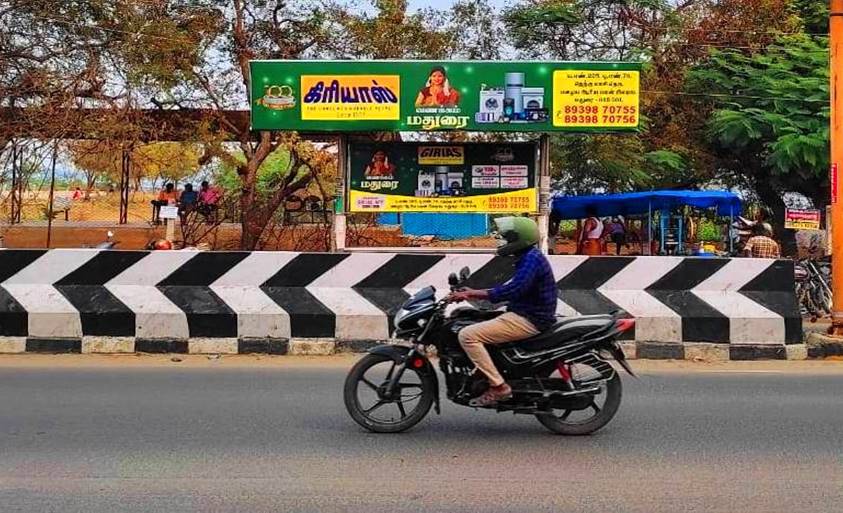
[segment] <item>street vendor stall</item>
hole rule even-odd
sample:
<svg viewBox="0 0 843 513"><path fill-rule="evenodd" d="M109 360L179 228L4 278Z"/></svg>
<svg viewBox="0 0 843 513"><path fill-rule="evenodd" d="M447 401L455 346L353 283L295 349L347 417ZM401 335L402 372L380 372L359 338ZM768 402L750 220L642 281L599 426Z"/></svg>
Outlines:
<svg viewBox="0 0 843 513"><path fill-rule="evenodd" d="M590 216L629 216L647 214L647 241L653 241L653 221L655 213L659 215L659 228L660 248L664 249L669 242L681 242L684 223L675 223L679 233L668 235L674 212L683 207L687 206L699 209L715 209L716 215L722 217L730 217L730 227L734 218L741 214L742 203L739 196L728 191L661 190L656 191L580 196L557 196L552 199L552 213L558 219L581 219ZM733 250L730 237L729 252Z"/></svg>

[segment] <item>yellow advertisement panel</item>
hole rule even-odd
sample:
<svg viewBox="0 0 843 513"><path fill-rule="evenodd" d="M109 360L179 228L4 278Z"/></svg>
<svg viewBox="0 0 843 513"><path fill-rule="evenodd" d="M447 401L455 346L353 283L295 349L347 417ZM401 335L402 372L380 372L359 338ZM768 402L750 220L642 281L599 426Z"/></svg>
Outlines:
<svg viewBox="0 0 843 513"><path fill-rule="evenodd" d="M534 187L505 193L456 197L419 197L383 194L378 194L350 189L350 199L349 210L355 212L467 212L502 213L535 212L537 208L537 191Z"/></svg>
<svg viewBox="0 0 843 513"><path fill-rule="evenodd" d="M400 116L400 75L301 75L301 90L303 94L301 105L301 120L332 121L391 120L398 120Z"/></svg>
<svg viewBox="0 0 843 513"><path fill-rule="evenodd" d="M606 71L584 70L555 70L553 74L553 127L582 128L614 128L637 127L639 123L639 72L630 70Z"/></svg>

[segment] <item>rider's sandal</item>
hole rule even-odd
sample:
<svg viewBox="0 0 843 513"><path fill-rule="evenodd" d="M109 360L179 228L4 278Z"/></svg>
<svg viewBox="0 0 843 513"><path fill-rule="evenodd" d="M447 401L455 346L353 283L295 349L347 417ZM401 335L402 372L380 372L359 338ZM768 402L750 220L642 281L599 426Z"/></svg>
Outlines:
<svg viewBox="0 0 843 513"><path fill-rule="evenodd" d="M502 401L506 401L512 397L512 388L505 384L504 387L496 387L490 388L480 396L470 401L469 405L473 407L481 407L490 406ZM502 390L496 391L495 388L502 388Z"/></svg>

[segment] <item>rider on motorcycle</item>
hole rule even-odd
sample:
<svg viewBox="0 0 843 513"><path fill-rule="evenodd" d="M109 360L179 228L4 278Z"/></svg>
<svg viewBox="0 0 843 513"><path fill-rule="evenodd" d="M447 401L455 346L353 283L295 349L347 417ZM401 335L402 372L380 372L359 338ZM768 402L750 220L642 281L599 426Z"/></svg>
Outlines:
<svg viewBox="0 0 843 513"><path fill-rule="evenodd" d="M536 246L539 241L539 229L532 219L524 217L504 217L493 220L497 227L497 236L500 240L497 254L503 256L510 255L518 258L514 276L508 281L489 289L479 290L467 288L451 293L447 298L455 302L474 299L495 302L508 301L507 312L493 319L465 327L458 334L459 342L476 367L488 378L490 387L483 395L471 401L471 406L486 406L509 399L512 395L512 389L504 380L494 365L484 344L498 344L522 340L538 334L552 325L556 321L557 287L549 261Z"/></svg>

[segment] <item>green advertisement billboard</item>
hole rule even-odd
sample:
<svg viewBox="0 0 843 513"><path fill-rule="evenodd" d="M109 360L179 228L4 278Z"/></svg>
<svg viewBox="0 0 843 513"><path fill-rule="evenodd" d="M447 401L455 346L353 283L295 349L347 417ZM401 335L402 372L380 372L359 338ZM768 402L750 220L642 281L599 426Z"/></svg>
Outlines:
<svg viewBox="0 0 843 513"><path fill-rule="evenodd" d="M379 131L438 131L442 130L540 132L565 131L585 131L604 132L637 130L639 123L640 65L636 63L494 61L289 61L251 61L251 84L250 99L252 128L256 130L293 130L315 132L345 131L352 132Z"/></svg>
<svg viewBox="0 0 843 513"><path fill-rule="evenodd" d="M531 143L451 143L405 142L384 144L372 143L353 143L349 145L348 210L352 212L452 212L521 213L537 211L536 167L537 147Z"/></svg>

